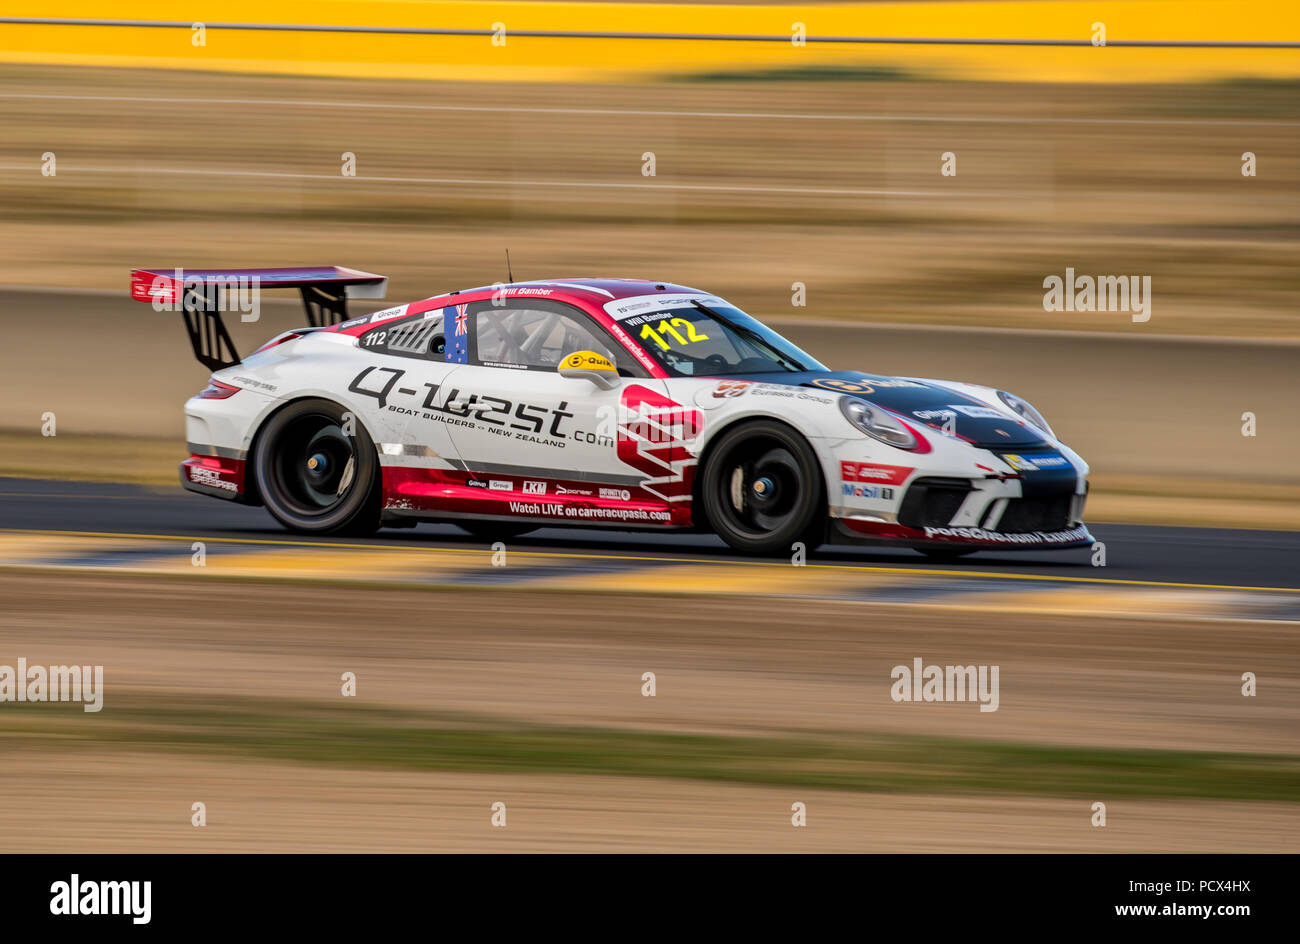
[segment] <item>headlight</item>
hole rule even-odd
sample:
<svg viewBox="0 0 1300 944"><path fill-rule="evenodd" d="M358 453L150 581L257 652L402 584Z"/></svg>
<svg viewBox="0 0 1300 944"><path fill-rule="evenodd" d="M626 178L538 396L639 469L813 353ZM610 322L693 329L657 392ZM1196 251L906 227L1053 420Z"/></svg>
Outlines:
<svg viewBox="0 0 1300 944"><path fill-rule="evenodd" d="M1003 403L1027 421L1054 438L1054 434L1051 428L1038 411L1027 402L1022 399L999 389L996 393Z"/></svg>
<svg viewBox="0 0 1300 944"><path fill-rule="evenodd" d="M909 450L915 448L917 444L916 438L908 428L894 417L878 407L856 397L842 396L839 401L840 410L846 419L855 427L873 438L892 446Z"/></svg>

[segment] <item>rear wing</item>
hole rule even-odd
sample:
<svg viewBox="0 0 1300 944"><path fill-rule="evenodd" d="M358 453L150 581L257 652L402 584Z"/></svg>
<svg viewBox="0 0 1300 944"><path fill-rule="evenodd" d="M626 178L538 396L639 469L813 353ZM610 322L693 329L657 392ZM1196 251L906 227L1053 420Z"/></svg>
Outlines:
<svg viewBox="0 0 1300 944"><path fill-rule="evenodd" d="M154 305L155 310L182 312L195 357L212 371L232 366L241 362L222 318L222 312L237 312L243 321L256 321L260 313L260 292L264 289L299 288L310 327L327 327L347 320L347 298L383 299L386 293L386 276L333 266L325 267L184 270L138 269L131 272L131 297Z"/></svg>

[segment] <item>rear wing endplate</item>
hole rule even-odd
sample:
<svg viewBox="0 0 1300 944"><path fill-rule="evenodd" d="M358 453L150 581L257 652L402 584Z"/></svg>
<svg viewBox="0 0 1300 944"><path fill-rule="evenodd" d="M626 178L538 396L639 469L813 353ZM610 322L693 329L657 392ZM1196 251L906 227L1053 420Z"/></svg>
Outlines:
<svg viewBox="0 0 1300 944"><path fill-rule="evenodd" d="M310 327L327 327L347 320L347 298L382 299L386 295L386 276L333 266L323 267L197 270L136 269L131 272L131 295L135 300L152 303L156 310L182 312L196 359L215 371L241 362L222 318L222 312L237 312L247 321L247 313L260 311L260 292L265 289L299 288Z"/></svg>

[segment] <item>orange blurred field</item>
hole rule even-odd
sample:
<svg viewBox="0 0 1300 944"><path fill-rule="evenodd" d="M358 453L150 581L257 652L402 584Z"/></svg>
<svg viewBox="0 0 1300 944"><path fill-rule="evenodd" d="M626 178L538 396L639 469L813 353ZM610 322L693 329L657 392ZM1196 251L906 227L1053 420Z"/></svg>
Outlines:
<svg viewBox="0 0 1300 944"><path fill-rule="evenodd" d="M755 315L1232 337L1300 338L1294 299L1300 284L1295 201L1300 195L1299 104L1290 83L1109 87L855 79L665 82L628 86L422 83L8 66L0 69L0 209L0 283L121 288L130 266L337 263L389 274L391 298L413 298L501 279L508 247L517 277L632 274L704 286L733 299ZM1150 321L1136 325L1126 312L1044 312L1043 278L1070 268L1089 274L1150 275L1153 298ZM1242 177L1242 153L1257 154L1258 177ZM44 153L57 155L57 177L40 175ZM955 155L956 177L940 174L943 154ZM794 283L806 285L807 307L793 306ZM344 153L355 155L356 178L341 174ZM643 176L647 152L655 155L655 177Z"/></svg>

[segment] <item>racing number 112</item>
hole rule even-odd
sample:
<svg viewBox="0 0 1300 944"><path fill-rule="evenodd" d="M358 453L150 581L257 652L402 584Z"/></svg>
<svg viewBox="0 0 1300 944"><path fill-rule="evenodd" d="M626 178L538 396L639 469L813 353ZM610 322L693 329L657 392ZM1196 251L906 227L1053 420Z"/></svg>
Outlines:
<svg viewBox="0 0 1300 944"><path fill-rule="evenodd" d="M670 333L682 347L691 342L709 340L708 336L697 332L693 323L684 318L679 317L669 320L661 320L658 324L657 328L647 323L641 330L640 337L644 339L651 339L658 343L663 350L669 350L670 346L661 335ZM683 337L674 326L681 326L686 329L687 337Z"/></svg>

